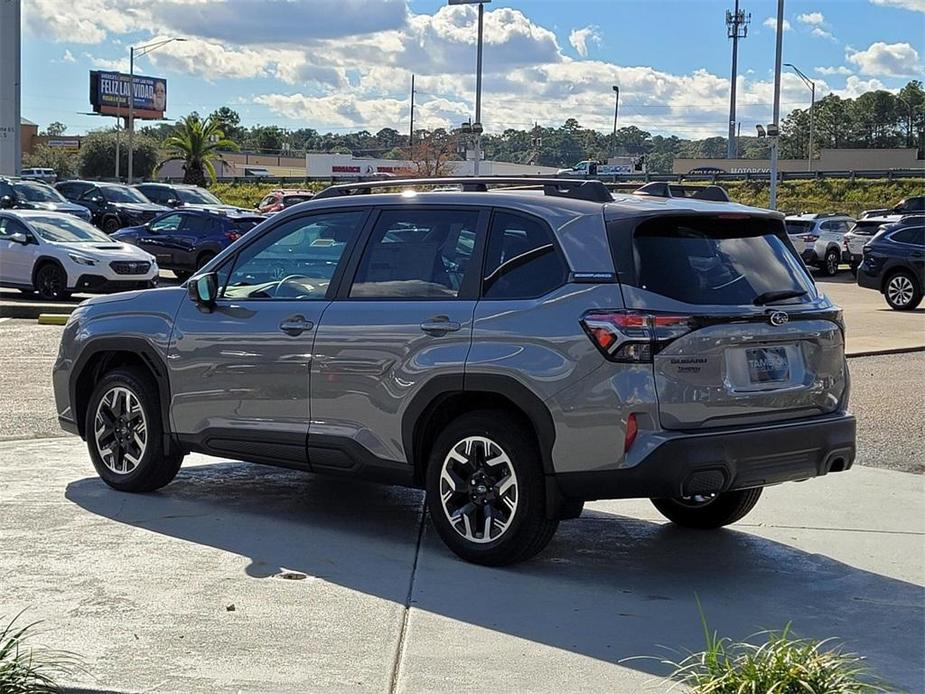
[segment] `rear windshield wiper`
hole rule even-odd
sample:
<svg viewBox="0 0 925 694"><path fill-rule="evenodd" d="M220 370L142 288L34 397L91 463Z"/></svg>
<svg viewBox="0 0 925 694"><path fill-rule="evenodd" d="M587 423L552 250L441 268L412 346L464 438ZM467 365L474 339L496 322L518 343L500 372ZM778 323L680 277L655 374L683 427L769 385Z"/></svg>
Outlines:
<svg viewBox="0 0 925 694"><path fill-rule="evenodd" d="M787 299L801 297L806 295L808 291L802 290L781 290L777 291L771 291L760 294L753 299L753 304L757 306L773 303Z"/></svg>

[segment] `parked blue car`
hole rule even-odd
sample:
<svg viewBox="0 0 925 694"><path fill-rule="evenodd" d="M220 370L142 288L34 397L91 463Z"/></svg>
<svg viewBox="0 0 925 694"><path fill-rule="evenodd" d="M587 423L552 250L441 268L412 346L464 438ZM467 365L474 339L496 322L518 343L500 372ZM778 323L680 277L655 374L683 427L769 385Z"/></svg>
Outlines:
<svg viewBox="0 0 925 694"><path fill-rule="evenodd" d="M221 251L264 220L264 216L251 213L241 214L223 211L190 209L173 211L161 215L143 225L124 228L110 235L112 239L138 246L156 257L159 267L171 270L179 279L184 280L208 262Z"/></svg>
<svg viewBox="0 0 925 694"><path fill-rule="evenodd" d="M925 289L925 215L904 217L900 222L882 225L879 232L863 247L863 260L858 270L857 279L859 286L880 291L890 307L896 310L914 310L921 303Z"/></svg>

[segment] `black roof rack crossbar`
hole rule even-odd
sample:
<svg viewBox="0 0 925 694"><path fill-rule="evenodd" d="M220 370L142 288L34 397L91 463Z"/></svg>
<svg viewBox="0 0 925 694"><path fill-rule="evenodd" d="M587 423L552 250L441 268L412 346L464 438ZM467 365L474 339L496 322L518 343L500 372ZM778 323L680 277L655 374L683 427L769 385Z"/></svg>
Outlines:
<svg viewBox="0 0 925 694"><path fill-rule="evenodd" d="M665 182L651 182L637 189L633 194L667 198L686 198L719 202L731 202L727 192L721 187L716 185L702 186L690 186Z"/></svg>
<svg viewBox="0 0 925 694"><path fill-rule="evenodd" d="M545 195L563 197L604 203L613 201L613 196L599 180L564 179L545 177L507 177L495 176L481 177L461 176L431 178L395 179L338 184L330 186L315 195L314 200L334 197L371 194L375 189L406 188L420 186L435 186L458 185L465 192L487 192L490 186L505 186L523 189L542 189Z"/></svg>

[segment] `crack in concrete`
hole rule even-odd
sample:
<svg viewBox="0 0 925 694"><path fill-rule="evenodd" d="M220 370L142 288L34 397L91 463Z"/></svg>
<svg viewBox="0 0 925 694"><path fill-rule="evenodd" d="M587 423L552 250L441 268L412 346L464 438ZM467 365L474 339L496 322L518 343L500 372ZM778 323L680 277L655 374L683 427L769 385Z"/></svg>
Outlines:
<svg viewBox="0 0 925 694"><path fill-rule="evenodd" d="M426 498L421 501L421 511L414 557L408 588L404 604L398 642L396 648L389 688L389 694L396 694L400 672L401 662L403 657L410 611L410 606L413 594L417 568L421 549L427 514Z"/></svg>

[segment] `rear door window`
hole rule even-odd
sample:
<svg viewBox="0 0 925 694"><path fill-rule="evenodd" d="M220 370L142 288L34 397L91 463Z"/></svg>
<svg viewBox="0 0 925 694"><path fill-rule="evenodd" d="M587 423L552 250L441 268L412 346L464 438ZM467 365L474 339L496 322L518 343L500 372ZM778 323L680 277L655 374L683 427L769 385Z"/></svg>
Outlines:
<svg viewBox="0 0 925 694"><path fill-rule="evenodd" d="M898 231L892 234L891 239L896 242L913 245L925 245L925 227L910 227Z"/></svg>
<svg viewBox="0 0 925 694"><path fill-rule="evenodd" d="M566 281L568 270L556 248L551 230L542 222L506 212L496 212L492 221L486 253L486 262L482 288L483 297L489 299L518 299L539 297L562 285Z"/></svg>
<svg viewBox="0 0 925 694"><path fill-rule="evenodd" d="M778 235L770 223L761 219L735 220L712 218L662 218L643 223L634 231L635 283L640 288L688 304L751 305L758 296L768 292L795 291L811 292L812 282L803 265L784 238Z"/></svg>

